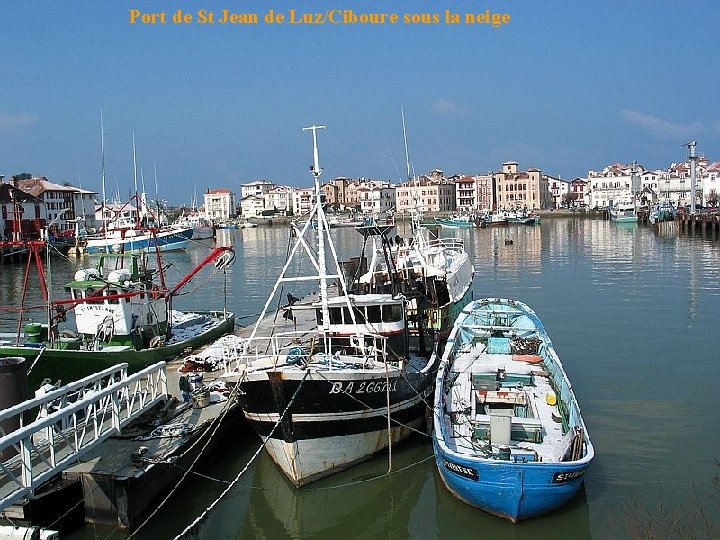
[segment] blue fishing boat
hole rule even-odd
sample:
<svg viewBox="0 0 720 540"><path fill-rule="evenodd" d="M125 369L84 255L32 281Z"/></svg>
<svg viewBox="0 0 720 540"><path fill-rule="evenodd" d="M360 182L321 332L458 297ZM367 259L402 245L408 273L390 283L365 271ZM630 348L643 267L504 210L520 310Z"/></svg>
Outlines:
<svg viewBox="0 0 720 540"><path fill-rule="evenodd" d="M573 391L550 339L537 315L523 303L507 299L485 299L470 302L458 316L442 356L437 374L434 403L434 452L439 473L445 485L455 496L468 504L515 522L547 513L568 503L582 486L585 473L594 457L594 452Z"/></svg>

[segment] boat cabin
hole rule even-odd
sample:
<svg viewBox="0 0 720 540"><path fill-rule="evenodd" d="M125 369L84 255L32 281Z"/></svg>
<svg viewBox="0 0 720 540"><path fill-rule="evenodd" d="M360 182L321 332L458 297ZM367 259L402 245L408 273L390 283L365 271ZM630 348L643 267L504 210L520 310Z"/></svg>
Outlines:
<svg viewBox="0 0 720 540"><path fill-rule="evenodd" d="M167 332L167 317L166 300L157 286L145 278L147 274L138 272L138 267L134 264L133 269L123 268L111 271L104 277L100 269L96 268L85 269L77 271L72 282L68 283L65 288L74 304L75 320L77 331L85 341L99 341L106 344L131 346L144 349L155 336L165 336Z"/></svg>
<svg viewBox="0 0 720 540"><path fill-rule="evenodd" d="M382 337L386 340L385 348L390 357L407 357L409 348L409 337L407 332L405 316L405 297L380 294L366 294L360 295L340 296L328 299L328 311L329 319L326 325L323 316L322 304L315 303L316 317L319 329L324 329L326 334L333 337L333 348L332 353L342 349L352 348L351 338L359 335L367 335L366 340L372 340L374 335ZM348 306L348 297L352 308L352 313Z"/></svg>

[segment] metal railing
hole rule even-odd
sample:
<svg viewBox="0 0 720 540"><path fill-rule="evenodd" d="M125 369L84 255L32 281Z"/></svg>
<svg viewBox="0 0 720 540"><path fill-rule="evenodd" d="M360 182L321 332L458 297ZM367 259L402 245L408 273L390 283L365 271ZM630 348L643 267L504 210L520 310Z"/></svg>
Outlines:
<svg viewBox="0 0 720 540"><path fill-rule="evenodd" d="M294 363L294 360L304 365L309 364L315 352L321 352L318 358L331 369L335 360L343 357L354 356L366 363L387 362L387 337L374 334L365 334L358 336L328 336L309 342L301 342L289 338L303 335L307 332L296 331L276 334L268 337L256 337L242 346L224 349L223 358L225 376L257 367L274 369L287 362Z"/></svg>
<svg viewBox="0 0 720 540"><path fill-rule="evenodd" d="M49 479L74 463L84 454L112 435L118 434L121 428L156 404L167 399L167 379L164 362L159 362L131 376L126 376L127 364L122 364L42 396L15 406L1 413L0 419L15 416L36 407L41 407L36 420L0 438L0 452L13 446L18 453L0 464L0 512L18 499L31 495L36 488ZM74 393L78 400L72 402L67 398Z"/></svg>

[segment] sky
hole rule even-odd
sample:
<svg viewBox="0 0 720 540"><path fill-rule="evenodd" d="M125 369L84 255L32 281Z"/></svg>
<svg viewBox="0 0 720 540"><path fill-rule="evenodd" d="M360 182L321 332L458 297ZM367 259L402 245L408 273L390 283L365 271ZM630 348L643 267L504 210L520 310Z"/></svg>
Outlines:
<svg viewBox="0 0 720 540"><path fill-rule="evenodd" d="M303 128L314 124L327 126L318 134L322 181L342 175L400 182L407 178L401 114L404 110L409 160L416 175L438 168L448 174L481 174L499 170L505 160L570 180L612 163L637 161L647 168L664 168L687 157L686 142L696 139L698 153L720 161L720 44L717 28L720 4L717 0L482 0L6 0L0 9L0 171L6 177L24 172L102 193L103 154L106 194L119 193L121 198L134 191L133 134L140 186L173 204L188 204L209 188L229 188L239 194L241 184L261 179L298 187L311 185L312 138ZM298 19L309 13L398 14L397 24L289 24L290 9ZM198 11L213 12L217 21L224 11L258 14L258 25L199 23ZM465 15L486 12L510 15L509 23L499 26L465 23ZM165 12L165 24L129 24L132 9L147 15ZM438 15L438 23L404 23L404 14ZM179 10L194 17L191 23L175 24L171 17ZM286 16L284 23L265 23L268 11ZM445 10L460 15L460 24L445 23Z"/></svg>

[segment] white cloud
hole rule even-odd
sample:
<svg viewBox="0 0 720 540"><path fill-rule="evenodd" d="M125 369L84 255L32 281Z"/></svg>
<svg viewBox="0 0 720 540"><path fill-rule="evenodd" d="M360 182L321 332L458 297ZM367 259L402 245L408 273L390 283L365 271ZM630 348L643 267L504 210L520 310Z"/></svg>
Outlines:
<svg viewBox="0 0 720 540"><path fill-rule="evenodd" d="M24 113L4 113L0 112L0 129L13 129L28 126L37 123L39 119L36 114Z"/></svg>
<svg viewBox="0 0 720 540"><path fill-rule="evenodd" d="M696 121L689 124L678 124L636 111L628 110L622 110L622 118L629 123L633 124L645 129L658 138L670 139L691 137L701 132L703 127L701 121Z"/></svg>
<svg viewBox="0 0 720 540"><path fill-rule="evenodd" d="M440 98L433 103L431 108L433 112L442 114L449 113L456 113L460 112L460 108L454 103L446 99Z"/></svg>

